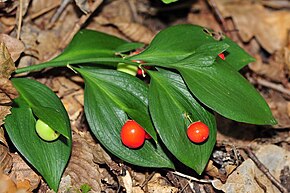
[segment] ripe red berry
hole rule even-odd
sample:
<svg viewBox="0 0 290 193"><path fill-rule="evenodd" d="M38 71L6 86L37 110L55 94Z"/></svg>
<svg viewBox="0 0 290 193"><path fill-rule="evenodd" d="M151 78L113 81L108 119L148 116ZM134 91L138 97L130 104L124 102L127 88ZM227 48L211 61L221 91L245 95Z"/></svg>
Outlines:
<svg viewBox="0 0 290 193"><path fill-rule="evenodd" d="M142 76L142 73L143 75L142 69L138 68L137 73L138 76Z"/></svg>
<svg viewBox="0 0 290 193"><path fill-rule="evenodd" d="M225 60L225 57L223 53L218 54L218 56L223 60Z"/></svg>
<svg viewBox="0 0 290 193"><path fill-rule="evenodd" d="M195 143L201 143L205 141L208 138L209 134L209 129L207 125L200 121L198 121L191 124L190 124L187 130L187 135L190 140Z"/></svg>
<svg viewBox="0 0 290 193"><path fill-rule="evenodd" d="M152 138L146 131L145 135L145 139L151 139Z"/></svg>
<svg viewBox="0 0 290 193"><path fill-rule="evenodd" d="M124 145L130 148L138 148L142 146L145 140L145 136L146 132L145 131L136 121L132 120L128 120L123 126L120 133L122 142Z"/></svg>

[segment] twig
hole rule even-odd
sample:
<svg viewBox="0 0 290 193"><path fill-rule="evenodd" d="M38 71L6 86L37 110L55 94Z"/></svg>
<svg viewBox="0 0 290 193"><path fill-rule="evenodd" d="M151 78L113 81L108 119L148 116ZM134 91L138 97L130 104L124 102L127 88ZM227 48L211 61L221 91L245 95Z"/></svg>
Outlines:
<svg viewBox="0 0 290 193"><path fill-rule="evenodd" d="M23 11L23 0L20 0L19 3L19 11L18 22L17 35L17 39L20 39L20 35L22 22L23 15L22 17Z"/></svg>
<svg viewBox="0 0 290 193"><path fill-rule="evenodd" d="M190 180L191 180L202 183L211 183L214 181L210 180L202 179L198 179L194 177L188 175L175 171L174 172L170 172L181 177L186 178Z"/></svg>
<svg viewBox="0 0 290 193"><path fill-rule="evenodd" d="M54 9L60 5L60 2L56 2L58 3L55 3L52 5L41 10L40 11L33 14L28 17L25 21L28 21L33 20L44 14L49 12Z"/></svg>
<svg viewBox="0 0 290 193"><path fill-rule="evenodd" d="M283 193L288 193L287 189L283 186L282 185L269 171L269 169L261 162L259 160L249 147L242 147L242 149L246 152L249 157L256 165L259 169L259 170L263 172L266 176L273 184L274 185Z"/></svg>
<svg viewBox="0 0 290 193"><path fill-rule="evenodd" d="M92 14L99 6L103 1L104 0L96 0L91 7L91 9L90 13L87 14L82 16L79 20L75 25L74 27L69 34L68 33L63 42L62 40L61 43L59 47L62 49L66 47L69 43L73 37L81 28L84 23L89 19Z"/></svg>
<svg viewBox="0 0 290 193"><path fill-rule="evenodd" d="M51 19L49 25L48 25L49 27L47 28L51 28L54 24L56 21L60 16L63 12L63 11L71 1L72 0L62 0L62 2L60 6L57 10L56 12Z"/></svg>
<svg viewBox="0 0 290 193"><path fill-rule="evenodd" d="M277 84L273 83L261 78L257 78L256 81L257 83L261 85L272 89L288 95L290 96L290 90L284 87L280 84Z"/></svg>
<svg viewBox="0 0 290 193"><path fill-rule="evenodd" d="M212 8L214 12L214 13L216 16L218 20L222 25L222 28L225 33L227 30L227 26L225 21L223 17L216 4L215 0L207 0L209 4Z"/></svg>

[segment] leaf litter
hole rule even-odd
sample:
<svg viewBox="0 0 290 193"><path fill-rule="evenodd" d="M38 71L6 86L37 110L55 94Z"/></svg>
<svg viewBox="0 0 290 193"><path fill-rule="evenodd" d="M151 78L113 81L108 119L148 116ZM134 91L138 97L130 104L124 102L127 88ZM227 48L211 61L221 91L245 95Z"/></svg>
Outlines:
<svg viewBox="0 0 290 193"><path fill-rule="evenodd" d="M83 82L73 74L66 71L53 70L46 70L34 77L52 88L62 100L69 114L73 130L73 151L71 159L61 181L60 192L66 192L68 188L72 192L78 192L83 184L87 184L93 189L89 192L213 192L220 190L227 192L242 192L248 190L252 192L266 191L273 192L279 192L270 180L256 167L254 163L240 147L250 147L254 148L253 152L275 178L289 190L289 169L286 164L289 162L290 94L289 74L290 66L290 43L289 39L290 21L289 5L272 1L218 1L211 0L205 1L181 1L173 4L165 5L157 1L127 1L123 0L109 1L86 1L76 0L75 4L57 0L50 1L36 0L34 1L20 1L22 5L14 1L10 4L1 2L0 11L0 40L1 44L0 69L0 83L1 93L0 120L2 125L5 117L9 112L11 100L18 95L9 80L15 68L14 61L18 67L28 66L49 60L60 52L73 35L78 31L79 27L92 29L112 34L130 41L137 41L148 44L159 30L178 23L191 23L211 28L218 32L223 31L256 58L256 63L255 61L241 71L262 94L268 103L275 117L278 121L278 125L271 127L261 127L237 123L225 120L218 116L218 132L217 143L206 171L200 177L190 171L185 173L192 178L182 177L166 171L134 167L126 164L106 152L91 135L84 118L83 107ZM24 166L24 162L20 156L14 153L14 149L5 135L1 132L1 172L0 183L4 182L9 185L11 192L17 192L17 189L24 187L25 191L52 192L42 180L39 186L40 178L28 165ZM208 179L212 184L202 183L201 179ZM62 7L63 11L60 14L56 11ZM279 153L280 156L271 157ZM270 160L277 160L274 164ZM93 4L96 8L91 10Z"/></svg>

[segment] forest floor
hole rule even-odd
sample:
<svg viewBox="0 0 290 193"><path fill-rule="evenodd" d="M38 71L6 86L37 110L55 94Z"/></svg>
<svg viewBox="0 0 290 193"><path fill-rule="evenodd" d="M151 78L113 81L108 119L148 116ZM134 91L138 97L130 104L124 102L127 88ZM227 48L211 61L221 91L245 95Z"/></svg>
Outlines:
<svg viewBox="0 0 290 193"><path fill-rule="evenodd" d="M64 68L46 70L29 74L37 80L51 88L61 99L69 115L73 132L73 148L71 158L61 180L59 192L79 192L82 185L87 184L91 187L90 192L126 192L130 193L155 192L192 192L197 193L228 192L243 193L248 192L255 193L290 192L290 84L289 80L290 64L290 5L289 1L236 0L232 1L224 0L195 0L180 1L166 5L158 0L119 0L109 1L97 0L93 1L77 0L73 2L68 0L32 0L9 1L0 1L0 42L4 42L18 68L37 64L51 59L57 55L68 45L72 38L80 29L87 28L107 33L130 41L141 42L147 45L159 31L173 25L186 23L203 26L225 34L237 43L257 60L239 71L250 81L266 100L279 124L272 126L258 126L234 122L217 115L217 123L218 127L217 142L209 162L203 174L199 176L192 171L182 171L174 172L163 169L142 168L124 163L104 150L102 146L92 137L84 116L83 99L83 85L80 77ZM3 128L1 128L0 137L0 160L2 172L0 182L11 183L10 186L25 187L30 192L52 192L39 174L28 165L17 152L10 141ZM9 108L1 106L0 123L2 124L5 116L9 113ZM3 91L3 80L0 87Z"/></svg>

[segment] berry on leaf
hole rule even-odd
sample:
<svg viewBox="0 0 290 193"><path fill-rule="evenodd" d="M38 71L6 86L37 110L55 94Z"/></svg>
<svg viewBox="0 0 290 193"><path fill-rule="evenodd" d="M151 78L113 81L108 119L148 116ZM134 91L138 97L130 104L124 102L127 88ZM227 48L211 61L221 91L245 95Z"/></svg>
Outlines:
<svg viewBox="0 0 290 193"><path fill-rule="evenodd" d="M145 139L151 139L152 138L146 131L145 135Z"/></svg>
<svg viewBox="0 0 290 193"><path fill-rule="evenodd" d="M218 54L218 56L223 60L225 60L225 57L223 53Z"/></svg>
<svg viewBox="0 0 290 193"><path fill-rule="evenodd" d="M208 138L209 134L209 129L207 125L200 121L198 121L189 125L189 127L187 129L187 135L190 140L195 143L201 143L205 141Z"/></svg>
<svg viewBox="0 0 290 193"><path fill-rule="evenodd" d="M60 135L59 133L54 130L49 126L41 120L39 118L36 122L36 126L35 124L36 131L39 137L46 141L53 141L57 139Z"/></svg>
<svg viewBox="0 0 290 193"><path fill-rule="evenodd" d="M128 120L123 126L120 133L122 142L127 147L135 149L140 147L144 144L146 131L135 121L133 120Z"/></svg>

